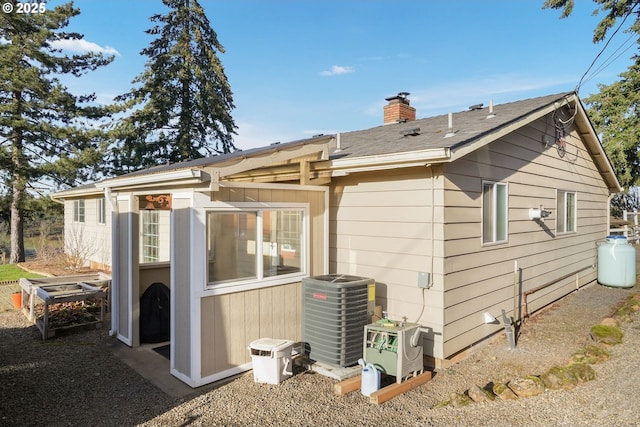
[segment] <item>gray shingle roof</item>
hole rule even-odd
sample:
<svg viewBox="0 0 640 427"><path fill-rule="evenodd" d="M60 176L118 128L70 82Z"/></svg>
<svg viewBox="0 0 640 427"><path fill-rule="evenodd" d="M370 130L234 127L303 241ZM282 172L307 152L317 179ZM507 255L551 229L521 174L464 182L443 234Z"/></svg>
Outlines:
<svg viewBox="0 0 640 427"><path fill-rule="evenodd" d="M489 111L488 105L483 108L453 113L452 117L453 129L456 134L450 137L444 137L448 132L448 114L425 118L407 122L383 125L368 129L342 133L340 135L340 152L334 157L360 157L431 149L448 148L454 148L470 143L479 138L498 131L502 128L538 110L546 107L572 93L570 92L529 99L508 103L493 106L494 117L488 119Z"/></svg>

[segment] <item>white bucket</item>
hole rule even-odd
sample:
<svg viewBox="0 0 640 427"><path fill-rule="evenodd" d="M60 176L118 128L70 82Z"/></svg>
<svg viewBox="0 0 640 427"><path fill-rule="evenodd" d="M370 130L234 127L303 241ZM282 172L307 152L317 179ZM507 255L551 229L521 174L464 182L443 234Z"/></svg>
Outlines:
<svg viewBox="0 0 640 427"><path fill-rule="evenodd" d="M380 384L381 376L380 371L377 370L374 365L369 363L364 366L362 370L361 383L361 393L365 396L369 396L380 388Z"/></svg>
<svg viewBox="0 0 640 427"><path fill-rule="evenodd" d="M285 378L292 376L292 365L291 352L294 341L279 339L263 338L249 343L249 348L252 360L254 381L259 383L278 384L282 382Z"/></svg>

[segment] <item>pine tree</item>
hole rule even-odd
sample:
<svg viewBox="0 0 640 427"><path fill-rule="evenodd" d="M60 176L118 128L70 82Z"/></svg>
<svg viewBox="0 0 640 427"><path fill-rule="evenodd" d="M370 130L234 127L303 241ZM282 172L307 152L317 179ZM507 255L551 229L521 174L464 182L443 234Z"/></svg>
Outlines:
<svg viewBox="0 0 640 427"><path fill-rule="evenodd" d="M602 138L602 142L618 178L623 187L629 188L640 183L640 56L634 54L632 58L634 62L627 70L619 75L620 79L610 85L598 85L600 92L584 99L591 121ZM593 0L599 7L593 14L604 13L603 17L594 30L592 42L597 43L604 41L611 30L620 26L624 21L629 24L629 32L640 34L640 0ZM574 0L545 0L544 8L562 9L562 18L568 17L573 12Z"/></svg>
<svg viewBox="0 0 640 427"><path fill-rule="evenodd" d="M94 95L75 96L58 80L61 75L79 76L109 63L113 58L94 53L68 56L55 47L54 41L66 39L81 39L82 35L63 31L70 19L81 12L70 3L32 14L0 13L0 170L11 197L11 250L10 263L24 262L24 224L27 187L42 179L61 184L74 184L77 179L85 179L91 171L89 167L101 164L100 133L97 129L87 130L87 121L97 120L107 115L107 110L93 105Z"/></svg>
<svg viewBox="0 0 640 427"><path fill-rule="evenodd" d="M636 56L634 64L626 71L620 74L620 80L610 85L599 85L600 92L590 96L584 100L588 108L590 118L601 136L602 142L618 178L622 186L628 189L632 186L640 184L640 57Z"/></svg>
<svg viewBox="0 0 640 427"><path fill-rule="evenodd" d="M142 73L132 83L135 87L129 92L115 99L124 102L130 113L116 130L116 136L120 144L114 152L116 173L123 173L163 163L179 162L217 153L228 153L235 150L232 137L236 132L236 127L230 113L234 106L230 87L217 53L225 52L200 5L197 0L162 0L170 10L164 15L156 14L149 19L157 24L145 32L158 37L140 53L149 58Z"/></svg>

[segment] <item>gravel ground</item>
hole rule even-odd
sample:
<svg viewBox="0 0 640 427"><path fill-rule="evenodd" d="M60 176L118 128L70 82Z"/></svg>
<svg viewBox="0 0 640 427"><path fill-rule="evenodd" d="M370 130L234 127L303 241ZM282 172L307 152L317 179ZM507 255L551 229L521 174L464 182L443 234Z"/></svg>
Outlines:
<svg viewBox="0 0 640 427"><path fill-rule="evenodd" d="M335 381L317 374L301 372L278 385L256 384L251 371L188 400L175 399L166 395L114 356L108 349L110 340L105 329L78 332L45 341L41 341L39 332L17 311L0 312L0 425L20 426L25 425L43 426L134 425L162 426L264 425L373 426L384 425L457 426L621 426L640 425L640 399L636 398L640 377L637 356L640 352L640 314L636 311L632 321L622 325L625 336L622 344L611 348L611 360L594 366L599 378L568 391L547 391L540 396L512 401L498 401L474 404L463 408L432 408L435 403L448 399L451 392L463 392L475 384L482 387L491 382L503 381L530 374L541 374L553 365L566 365L571 355L589 341L589 328L612 314L616 307L639 289L618 289L592 285L574 293L527 321L520 333L517 349L510 350L502 332L489 344L472 349L468 358L446 369L437 371L430 382L380 405L373 405L357 391L341 397L333 394Z"/></svg>

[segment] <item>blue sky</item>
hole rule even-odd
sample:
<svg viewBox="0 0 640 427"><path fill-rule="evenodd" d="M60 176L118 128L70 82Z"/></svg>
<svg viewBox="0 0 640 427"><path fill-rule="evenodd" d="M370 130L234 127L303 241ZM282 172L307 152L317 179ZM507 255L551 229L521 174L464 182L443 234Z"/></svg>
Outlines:
<svg viewBox="0 0 640 427"><path fill-rule="evenodd" d="M500 103L573 90L605 44L592 44L593 30L602 17L592 15L596 3L581 0L569 18L560 20L560 11L542 9L542 0L199 0L227 53L219 55L232 89L236 108L231 112L239 129L235 141L237 148L246 149L324 134L368 128L382 124L382 110L387 98L406 90L419 118L463 110L474 104ZM83 44L68 48L102 50L116 55L114 62L105 68L65 82L75 94L95 92L103 103L130 90L132 80L143 71L146 58L138 54L153 38L143 32L152 26L149 16L167 11L160 0L75 0L82 13L71 20L68 29L84 34ZM580 87L579 94L584 97L597 91L597 83L610 84L631 64L630 57L637 52L635 39L619 31L593 69L597 73ZM64 2L56 0L47 2L48 8Z"/></svg>

